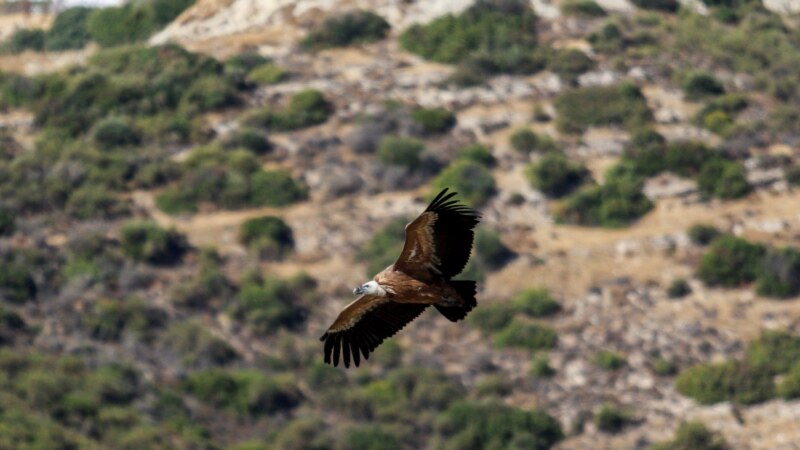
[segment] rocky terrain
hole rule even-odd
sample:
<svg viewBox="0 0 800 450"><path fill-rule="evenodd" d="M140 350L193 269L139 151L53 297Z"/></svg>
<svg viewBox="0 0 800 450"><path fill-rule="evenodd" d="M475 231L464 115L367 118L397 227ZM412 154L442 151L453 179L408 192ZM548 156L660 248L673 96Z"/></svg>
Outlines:
<svg viewBox="0 0 800 450"><path fill-rule="evenodd" d="M768 329L800 333L800 304L795 296L780 300L757 294L751 282L731 287L713 286L698 276L698 266L707 249L689 236L691 226L703 223L750 241L776 246L796 246L800 237L800 191L788 173L798 159L800 128L750 135L714 131L697 117L712 100L688 96L676 73L699 67L715 75L729 92L748 94L748 106L732 118L736 124L760 124L783 100L772 97L756 74L678 51L685 59L671 59L672 51L617 55L600 51L590 37L611 20L643 22L659 16L661 29L655 47L673 45L671 34L681 27L679 15L648 11L623 0L597 2L610 16L586 17L563 12L564 3L533 0L540 40L552 49L577 49L595 63L570 82L565 75L548 69L531 74L499 74L471 87L448 83L458 66L430 61L403 48L399 35L415 23L428 23L445 14L460 14L472 5L472 1L248 0L200 0L148 40L152 47L170 42L222 61L246 51L259 53L290 74L286 80L248 90L239 105L202 114L209 131L219 143L241 131L247 111L286 103L292 96L310 88L323 93L333 112L323 123L292 131L268 130L271 153L258 161L263 170L284 169L309 189L307 199L291 204L227 208L201 203L195 211L171 214L158 205L164 187L135 186L122 193L132 216L180 231L194 250L181 265L161 268L125 263L126 271L155 279L136 295L167 312L172 320L197 320L238 354L235 367L256 367L269 358L289 360L292 353L322 358L316 338L349 300L352 287L370 277L361 249L393 219L414 217L424 206L435 176L384 164L371 153L359 151L354 140L365 133L365 118L391 116L390 100L404 108L443 108L455 114L455 125L443 134L423 136L428 156L445 168L467 144L480 143L497 161L489 170L497 188L480 208L484 227L494 231L516 256L486 273L479 295L479 309L506 304L522 290L545 287L561 306L557 315L533 320L554 329L559 340L546 354L553 377L532 376L532 349L498 345L494 336L471 323L450 324L430 310L395 338L401 349L399 367L433 367L457 381L470 396L479 397L490 381L502 386L493 394L501 403L525 410L541 408L561 423L565 436L553 449L645 449L654 442L670 440L682 422L698 420L720 435L731 449L800 450L800 401L775 398L748 405L730 401L703 404L676 390L676 373L696 364L744 358L748 344ZM603 183L608 169L627 157L635 132L623 126L590 126L580 134L566 133L557 123L560 96L573 89L616 86L623 82L635 83L653 116L650 126L670 143L692 141L733 153L752 189L737 198L708 198L696 179L667 171L645 178L641 191L654 204L648 212L623 227L607 228L567 223L557 214L563 202L546 195L529 181L526 169L543 155L517 151L509 140L516 130L526 127L557 142L569 160L583 163L594 182ZM171 287L194 277L202 248L214 248L225 262L221 270L234 281L250 269L285 278L303 271L314 278L318 295L303 326L264 336L223 308L189 310L175 305ZM134 364L147 380L170 382L190 370L186 363L175 363L135 337L105 344L61 321L59 312L87 309L113 292L77 278L64 283L51 300L12 306L37 329L34 336L17 336L14 345L70 355L92 348L100 361L123 360ZM116 219L79 220L56 214L21 214L15 233L0 239L0 249L42 247L57 253L88 228L116 240L121 221ZM388 37L377 42L311 51L299 49L298 41L327 18L347 9L370 9L392 25ZM239 238L243 222L266 215L280 218L291 228L295 249L282 259L258 258ZM94 45L73 53L0 55L0 71L33 76L61 68L60 57L81 65L100 50ZM25 151L32 152L41 126L25 105L0 111L0 128ZM208 428L217 441L232 446L238 429L254 440L265 437L251 426L264 419L225 420ZM609 403L627 410L626 424L614 433L602 429L592 415ZM375 365L346 373L350 382L386 375L377 351ZM198 145L184 143L170 147L164 158L183 165ZM607 371L595 361L604 350L623 356L622 367ZM783 14L800 10L797 1L765 1L765 8ZM347 412L327 410L318 415L328 424L348 423ZM688 280L689 293L676 297L667 292L676 279ZM297 387L307 399L321 397L302 375ZM653 369L655 358L675 365L674 374L659 374ZM206 422L214 413L197 406L195 398L188 406ZM687 2L685 8L708 16L709 8L701 2ZM797 36L794 16L778 18ZM284 425L295 417L288 412L273 420ZM800 106L788 99L786 109Z"/></svg>

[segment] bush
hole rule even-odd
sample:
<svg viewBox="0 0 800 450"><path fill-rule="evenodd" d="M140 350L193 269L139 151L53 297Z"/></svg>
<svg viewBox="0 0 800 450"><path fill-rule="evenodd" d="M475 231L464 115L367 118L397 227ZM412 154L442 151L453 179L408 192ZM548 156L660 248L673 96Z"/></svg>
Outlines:
<svg viewBox="0 0 800 450"><path fill-rule="evenodd" d="M595 356L593 360L595 365L602 369L611 371L621 369L627 365L626 359L621 355L612 351L606 350L600 350Z"/></svg>
<svg viewBox="0 0 800 450"><path fill-rule="evenodd" d="M45 36L45 48L49 51L58 51L84 48L90 39L86 26L87 20L92 11L92 8L86 7L73 7L62 10L56 17L51 27L47 32Z"/></svg>
<svg viewBox="0 0 800 450"><path fill-rule="evenodd" d="M533 377L540 378L549 378L555 375L556 371L550 366L548 358L546 354L536 354L531 361L531 366L530 373Z"/></svg>
<svg viewBox="0 0 800 450"><path fill-rule="evenodd" d="M440 17L425 25L416 24L408 28L400 37L401 44L405 49L431 60L444 63L462 63L459 72L463 75L469 75L467 82L473 83L496 73L529 74L543 69L545 56L537 49L536 22L536 15L527 3L519 0L481 0L459 15L447 15Z"/></svg>
<svg viewBox="0 0 800 450"><path fill-rule="evenodd" d="M595 64L593 60L582 51L574 49L569 49L565 50L560 50L555 53L548 63L548 69L562 77L568 83L576 83L578 76L594 68Z"/></svg>
<svg viewBox="0 0 800 450"><path fill-rule="evenodd" d="M36 52L44 50L45 38L45 32L41 29L34 29L22 28L15 31L11 36L5 46L10 53L20 53L27 50L36 51Z"/></svg>
<svg viewBox="0 0 800 450"><path fill-rule="evenodd" d="M416 139L396 136L387 136L382 139L377 151L378 158L385 164L404 167L412 171L420 169L422 166L421 154L425 151L424 143Z"/></svg>
<svg viewBox="0 0 800 450"><path fill-rule="evenodd" d="M303 47L318 49L336 47L342 47L358 43L369 43L378 41L383 39L391 28L388 22L380 16L369 11L358 10L327 18L320 26L310 32L302 42Z"/></svg>
<svg viewBox="0 0 800 450"><path fill-rule="evenodd" d="M441 107L435 108L419 108L412 111L411 116L412 120L421 127L424 134L431 135L444 133L452 129L456 124L456 118L453 113Z"/></svg>
<svg viewBox="0 0 800 450"><path fill-rule="evenodd" d="M438 431L445 439L443 448L510 448L514 445L518 448L524 448L534 450L547 450L563 439L564 435L558 422L542 410L537 409L526 411L498 403L478 403L466 401L461 401L451 405L440 414L436 422Z"/></svg>
<svg viewBox="0 0 800 450"><path fill-rule="evenodd" d="M561 5L561 9L564 15L586 17L593 18L606 16L606 12L595 0L569 0Z"/></svg>
<svg viewBox="0 0 800 450"><path fill-rule="evenodd" d="M380 425L360 425L346 430L337 440L334 448L337 450L361 449L366 450L400 450L402 446L399 439L393 434L388 432Z"/></svg>
<svg viewBox="0 0 800 450"><path fill-rule="evenodd" d="M550 197L561 197L569 193L582 183L587 177L589 173L585 166L577 162L570 161L563 153L551 152L546 154L537 162L527 167L526 172L526 176L531 185Z"/></svg>
<svg viewBox="0 0 800 450"><path fill-rule="evenodd" d="M762 368L768 371L772 374L783 374L788 372L798 363L800 363L800 336L792 335L784 331L765 331L760 337L749 344L746 353L746 363L752 366Z"/></svg>
<svg viewBox="0 0 800 450"><path fill-rule="evenodd" d="M777 394L785 400L792 400L800 398L800 362L798 362L786 375L777 386Z"/></svg>
<svg viewBox="0 0 800 450"><path fill-rule="evenodd" d="M188 248L188 244L185 237L174 229L167 230L152 222L131 221L122 226L121 237L122 252L127 256L135 260L159 265L164 264L172 264L179 262Z"/></svg>
<svg viewBox="0 0 800 450"><path fill-rule="evenodd" d="M800 250L788 247L780 249L769 249L761 262L761 267L760 272L757 278L756 291L759 295L778 298L787 298L797 296L800 292Z"/></svg>
<svg viewBox="0 0 800 450"><path fill-rule="evenodd" d="M709 244L722 233L717 228L712 225L700 224L695 224L690 227L688 231L688 235L691 241L696 245L704 246Z"/></svg>
<svg viewBox="0 0 800 450"><path fill-rule="evenodd" d="M475 258L479 261L481 266L485 267L490 270L496 270L502 267L517 255L503 244L497 232L487 228L478 228L475 238Z"/></svg>
<svg viewBox="0 0 800 450"><path fill-rule="evenodd" d="M208 75L193 80L186 90L181 99L181 108L190 113L199 113L227 108L239 104L239 99L235 90L229 81L222 77L217 75Z"/></svg>
<svg viewBox="0 0 800 450"><path fill-rule="evenodd" d="M321 92L311 89L307 89L294 95L287 106L275 111L268 109L252 112L243 119L249 125L265 127L274 131L291 131L319 124L324 123L333 112L333 106L325 98Z"/></svg>
<svg viewBox="0 0 800 450"><path fill-rule="evenodd" d="M259 372L251 371L224 371L217 369L210 369L205 371L191 373L183 384L184 390L202 401L231 411L240 416L251 416L256 417L293 409L302 399L302 395L290 379L283 377L270 377Z"/></svg>
<svg viewBox="0 0 800 450"><path fill-rule="evenodd" d="M548 290L544 288L533 288L524 290L515 295L512 301L513 306L518 310L533 317L548 317L556 314L561 311L561 306L557 301L553 299Z"/></svg>
<svg viewBox="0 0 800 450"><path fill-rule="evenodd" d="M2 204L0 204L0 237L5 236L9 236L13 234L15 230L15 220L16 214L9 208Z"/></svg>
<svg viewBox="0 0 800 450"><path fill-rule="evenodd" d="M111 117L98 122L95 126L93 134L94 141L104 148L111 148L136 145L141 141L141 135L127 119L119 117Z"/></svg>
<svg viewBox="0 0 800 450"><path fill-rule="evenodd" d="M632 3L636 6L643 9L662 11L672 13L676 12L679 8L680 4L678 0L632 0Z"/></svg>
<svg viewBox="0 0 800 450"><path fill-rule="evenodd" d="M247 323L255 333L264 335L273 333L282 328L294 330L303 325L309 312L309 308L317 299L316 282L306 275L302 274L288 279L272 278L251 280L243 284L237 296L237 301L231 306L234 317Z"/></svg>
<svg viewBox="0 0 800 450"><path fill-rule="evenodd" d="M128 3L121 6L93 9L86 22L86 28L93 39L102 46L108 47L145 40L149 36L169 23L184 10L193 4L196 0L152 0L140 2Z"/></svg>
<svg viewBox="0 0 800 450"><path fill-rule="evenodd" d="M686 296L692 292L691 288L686 280L681 278L673 280L672 282L667 290L667 294L669 298L681 298Z"/></svg>
<svg viewBox="0 0 800 450"><path fill-rule="evenodd" d="M257 155L261 155L270 152L272 149L272 145L262 133L252 128L241 128L230 134L223 142L223 147L230 149L244 148Z"/></svg>
<svg viewBox="0 0 800 450"><path fill-rule="evenodd" d="M262 85L270 85L279 83L289 78L289 73L276 64L271 62L267 62L256 67L249 71L246 77L246 82Z"/></svg>
<svg viewBox="0 0 800 450"><path fill-rule="evenodd" d="M125 333L132 333L144 341L149 339L149 333L163 326L167 322L167 317L164 311L147 306L143 301L136 299L128 299L124 300L103 300L95 302L88 313L81 317L81 326L86 329L92 338L104 341L119 341Z"/></svg>
<svg viewBox="0 0 800 450"><path fill-rule="evenodd" d="M539 136L534 132L528 128L522 128L515 131L510 137L510 142L513 148L517 151L524 154L530 153L536 149L539 143Z"/></svg>
<svg viewBox="0 0 800 450"><path fill-rule="evenodd" d="M647 450L725 450L729 448L723 439L710 431L701 422L688 422L681 425L676 432L674 438L670 441L651 445Z"/></svg>
<svg viewBox="0 0 800 450"><path fill-rule="evenodd" d="M612 228L626 226L648 212L653 206L652 202L642 193L643 180L631 172L630 167L619 165L610 168L605 177L605 184L582 189L566 198L564 203L556 213L556 217L565 222L588 226L602 226Z"/></svg>
<svg viewBox="0 0 800 450"><path fill-rule="evenodd" d="M718 364L699 364L682 371L676 380L675 385L678 392L693 399L702 404L712 404L724 401L731 401L747 405L763 402L774 396L774 384L772 376L768 370L735 361Z"/></svg>
<svg viewBox="0 0 800 450"><path fill-rule="evenodd" d="M205 326L195 322L184 322L171 325L165 338L167 345L181 356L184 364L194 368L204 368L229 364L237 359L238 354L225 340L212 334Z"/></svg>
<svg viewBox="0 0 800 450"><path fill-rule="evenodd" d="M0 298L12 303L18 304L35 299L37 292L37 286L30 272L30 268L22 267L22 264L4 261L0 256Z"/></svg>
<svg viewBox="0 0 800 450"><path fill-rule="evenodd" d="M723 235L714 240L700 262L697 275L705 283L712 286L734 287L754 281L758 275L761 261L766 250L761 244L752 244L745 240L731 235Z"/></svg>
<svg viewBox="0 0 800 450"><path fill-rule="evenodd" d="M628 83L614 86L595 86L578 88L563 92L555 101L555 106L558 114L556 123L560 131L570 133L578 133L591 126L622 126L631 127L640 126L650 121L651 114L644 97L638 88Z"/></svg>
<svg viewBox="0 0 800 450"><path fill-rule="evenodd" d="M489 149L480 144L473 144L464 148L459 152L458 159L475 162L476 163L481 164L487 167L492 167L496 164L496 160Z"/></svg>
<svg viewBox="0 0 800 450"><path fill-rule="evenodd" d="M693 72L688 74L682 84L682 88L687 98L696 100L708 97L721 95L725 93L724 86L712 75L705 72Z"/></svg>
<svg viewBox="0 0 800 450"><path fill-rule="evenodd" d="M738 163L721 160L715 160L704 164L697 178L698 186L699 191L704 195L710 197L717 197L723 199L733 199L740 198L751 192L752 188L747 180L744 167Z"/></svg>
<svg viewBox="0 0 800 450"><path fill-rule="evenodd" d="M119 198L117 194L109 191L101 186L89 185L84 185L71 193L65 206L66 212L71 216L78 219L83 220L94 218L114 219L125 215L129 213L129 209L127 203Z"/></svg>
<svg viewBox="0 0 800 450"><path fill-rule="evenodd" d="M555 331L548 327L534 323L530 323L514 319L504 328L497 333L495 337L495 342L498 346L505 347L513 347L527 349L532 351L550 349L554 348L557 342L557 335Z"/></svg>
<svg viewBox="0 0 800 450"><path fill-rule="evenodd" d="M496 185L491 173L486 167L473 161L461 160L457 160L442 171L432 182L432 194L434 195L446 187L458 192L460 196L469 205L476 208L483 206L496 191Z"/></svg>
<svg viewBox="0 0 800 450"><path fill-rule="evenodd" d="M486 333L494 333L506 327L511 321L517 313L517 308L507 303L493 303L476 309L468 315L467 322L471 325L476 327Z"/></svg>
<svg viewBox="0 0 800 450"><path fill-rule="evenodd" d="M655 374L661 376L674 376L677 372L677 368L676 364L662 357L658 357L652 364L652 369Z"/></svg>
<svg viewBox="0 0 800 450"><path fill-rule="evenodd" d="M292 250L294 246L294 242L292 230L280 217L264 216L256 218L249 219L242 223L239 236L239 240L242 245L255 249L262 258L270 259L283 257Z"/></svg>
<svg viewBox="0 0 800 450"><path fill-rule="evenodd" d="M599 430L610 433L619 433L631 420L629 413L613 405L605 404L594 414L594 420L595 424Z"/></svg>

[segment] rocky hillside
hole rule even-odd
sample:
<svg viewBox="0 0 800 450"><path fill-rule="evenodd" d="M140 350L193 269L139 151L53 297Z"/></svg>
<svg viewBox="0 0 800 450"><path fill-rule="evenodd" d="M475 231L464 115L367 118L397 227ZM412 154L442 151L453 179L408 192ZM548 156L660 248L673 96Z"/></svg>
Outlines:
<svg viewBox="0 0 800 450"><path fill-rule="evenodd" d="M153 36L122 37L123 44L91 43L78 53L32 52L0 56L0 383L0 448L397 449L401 448L670 449L800 449L800 156L800 36L793 17L774 14L793 3L636 1L479 2L199 0ZM351 297L351 289L394 260L402 240L402 227L441 187L452 187L485 216L465 276L480 280L479 306L464 323L453 324L429 310L355 370L324 366L318 337ZM25 66L25 61L54 61L72 54L74 66Z"/></svg>

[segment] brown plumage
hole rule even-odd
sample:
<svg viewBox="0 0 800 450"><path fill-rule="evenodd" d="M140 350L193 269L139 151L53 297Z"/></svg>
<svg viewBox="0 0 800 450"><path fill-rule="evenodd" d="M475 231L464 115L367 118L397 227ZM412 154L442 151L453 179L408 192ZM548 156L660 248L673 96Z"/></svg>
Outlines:
<svg viewBox="0 0 800 450"><path fill-rule="evenodd" d="M405 245L396 262L376 275L373 280L355 289L353 294L362 295L345 307L321 339L324 343L324 361L337 367L341 354L345 367L349 367L351 359L358 367L362 355L366 360L375 348L421 314L427 307L433 305L448 319L454 322L463 319L477 304L475 299L476 282L469 280L450 280L464 269L469 259L474 237L474 228L481 218L478 212L451 199L457 194L444 189L440 192L423 213L405 227Z"/></svg>

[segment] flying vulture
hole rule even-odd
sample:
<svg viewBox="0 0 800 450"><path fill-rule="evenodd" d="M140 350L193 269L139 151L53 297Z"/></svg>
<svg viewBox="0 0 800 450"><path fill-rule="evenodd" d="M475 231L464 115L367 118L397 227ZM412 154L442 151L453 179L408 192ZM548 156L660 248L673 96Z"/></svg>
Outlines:
<svg viewBox="0 0 800 450"><path fill-rule="evenodd" d="M351 359L358 367L361 354L367 360L370 353L387 338L392 336L432 305L449 320L455 322L464 318L476 305L476 281L451 279L463 270L470 256L474 235L473 230L480 220L480 213L451 199L457 192L448 193L446 188L436 196L423 213L405 227L405 241L403 249L396 262L379 273L370 281L354 289L353 294L360 296L345 308L320 339L324 344L324 361L337 367L341 354L345 367L349 367Z"/></svg>

